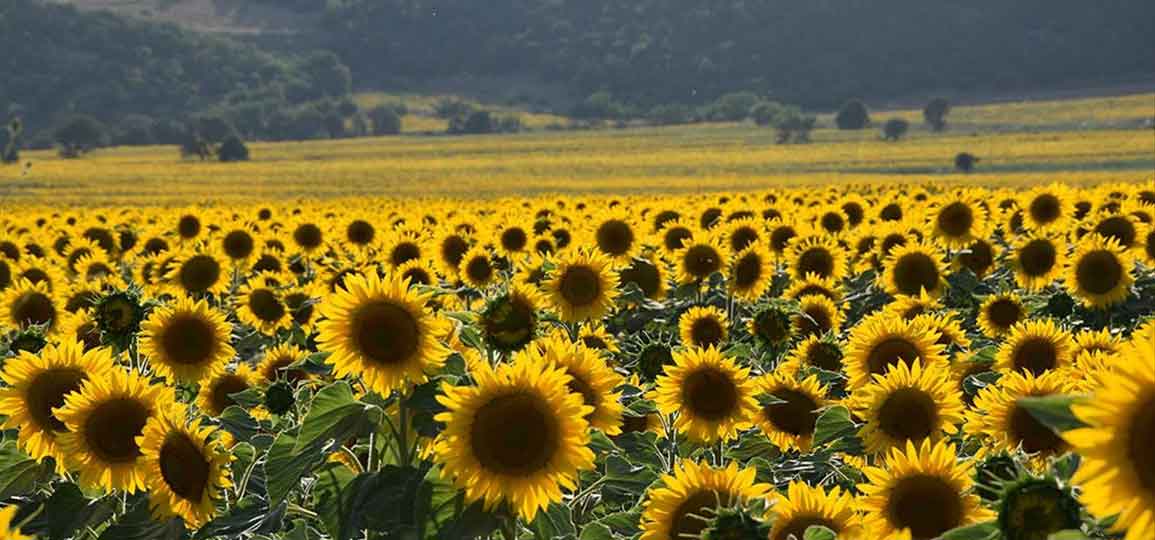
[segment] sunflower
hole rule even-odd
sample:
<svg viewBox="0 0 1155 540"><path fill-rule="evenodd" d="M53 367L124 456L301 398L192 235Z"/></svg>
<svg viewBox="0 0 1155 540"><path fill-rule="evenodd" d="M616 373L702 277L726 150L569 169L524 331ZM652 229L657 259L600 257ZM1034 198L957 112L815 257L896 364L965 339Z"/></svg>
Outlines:
<svg viewBox="0 0 1155 540"><path fill-rule="evenodd" d="M947 285L945 278L946 266L939 250L930 244L919 242L894 248L883 263L884 271L879 277L879 285L892 295L917 296L924 292L931 297L940 297Z"/></svg>
<svg viewBox="0 0 1155 540"><path fill-rule="evenodd" d="M233 227L219 237L217 241L218 247L223 254L236 264L246 260L256 252L257 242L251 227L242 225Z"/></svg>
<svg viewBox="0 0 1155 540"><path fill-rule="evenodd" d="M868 482L858 486L863 493L860 499L860 507L864 513L864 524L868 537L883 540L911 539L916 540L931 540L952 529L974 523L990 517L990 512L981 508L979 498L971 492L973 482L970 463L958 460L955 447L943 441L936 443L925 440L918 446L908 441L905 447L892 449L879 466L866 467L863 471Z"/></svg>
<svg viewBox="0 0 1155 540"><path fill-rule="evenodd" d="M227 407L237 404L231 396L259 385L262 377L247 364L238 364L234 370L221 372L203 381L200 386L196 401L198 409L208 416L219 417Z"/></svg>
<svg viewBox="0 0 1155 540"><path fill-rule="evenodd" d="M1011 540L1040 540L1052 537L1054 533L1065 530L1078 530L1082 524L1081 507L1070 486L1065 486L1052 477L1037 478L1028 476L1005 483L1002 489L999 505L998 525L1002 532L1002 537Z"/></svg>
<svg viewBox="0 0 1155 540"><path fill-rule="evenodd" d="M378 239L378 231L375 225L367 218L357 217L346 221L344 227L340 228L341 237L342 241L354 250L358 251L369 250L374 246L374 242Z"/></svg>
<svg viewBox="0 0 1155 540"><path fill-rule="evenodd" d="M277 285L263 278L252 279L238 291L238 306L235 310L237 318L243 323L255 329L265 335L275 335L278 330L291 327L292 321L287 307L282 299Z"/></svg>
<svg viewBox="0 0 1155 540"><path fill-rule="evenodd" d="M559 338L550 338L529 349L527 353L535 362L539 359L552 366L562 367L570 378L568 385L569 391L581 395L584 404L592 409L585 417L591 428L601 430L610 436L619 434L623 409L620 392L615 392L615 388L625 383L624 378L613 370L599 354L597 350Z"/></svg>
<svg viewBox="0 0 1155 540"><path fill-rule="evenodd" d="M459 266L456 271L456 275L469 286L478 289L483 289L496 282L499 278L498 271L488 250L484 246L478 245L469 250L462 258Z"/></svg>
<svg viewBox="0 0 1155 540"><path fill-rule="evenodd" d="M980 196L970 192L960 192L944 198L933 205L928 212L928 224L932 226L932 236L944 243L949 248L963 248L986 235L988 222L986 208L982 205Z"/></svg>
<svg viewBox="0 0 1155 540"><path fill-rule="evenodd" d="M552 277L545 285L549 300L564 322L577 322L601 319L613 306L618 293L618 273L610 268L609 261L602 256L594 253L578 251L561 255L558 261Z"/></svg>
<svg viewBox="0 0 1155 540"><path fill-rule="evenodd" d="M684 247L676 252L672 256L676 262L677 268L677 279L680 284L686 284L701 283L714 273L722 271L725 259L722 254L722 250L714 243L713 239L702 239L686 243Z"/></svg>
<svg viewBox="0 0 1155 540"><path fill-rule="evenodd" d="M843 289L833 278L824 278L814 273L810 273L800 280L794 280L790 287L785 290L782 295L783 297L798 300L806 296L813 295L822 295L836 303L841 302L843 297Z"/></svg>
<svg viewBox="0 0 1155 540"><path fill-rule="evenodd" d="M801 298L797 312L792 318L792 325L796 336L822 336L830 332L838 332L842 323L843 314L836 304L827 297L820 295L808 295Z"/></svg>
<svg viewBox="0 0 1155 540"><path fill-rule="evenodd" d="M390 268L396 268L412 260L419 260L426 256L421 235L415 232L409 231L397 232L388 240L383 254L385 261Z"/></svg>
<svg viewBox="0 0 1155 540"><path fill-rule="evenodd" d="M869 317L850 330L844 361L845 371L848 377L848 387L854 389L860 388L870 382L871 376L885 373L899 363L912 364L919 359L925 368L945 366L948 362L941 345L937 344L939 333L923 323L887 317L883 314Z"/></svg>
<svg viewBox="0 0 1155 540"><path fill-rule="evenodd" d="M688 244L693 242L694 232L693 227L681 219L675 219L665 222L657 233L657 242L665 253L671 255L682 249Z"/></svg>
<svg viewBox="0 0 1155 540"><path fill-rule="evenodd" d="M772 397L772 402L759 408L755 421L770 441L783 450L794 449L804 453L809 451L817 420L821 409L828 405L826 398L829 389L821 384L817 376L812 375L802 380L796 380L793 374L780 370L774 373L762 376L756 381L756 395Z"/></svg>
<svg viewBox="0 0 1155 540"><path fill-rule="evenodd" d="M736 297L748 301L754 301L763 295L771 285L773 277L773 269L770 254L758 245L748 247L734 255L727 270L728 283L730 292Z"/></svg>
<svg viewBox="0 0 1155 540"><path fill-rule="evenodd" d="M786 310L774 305L768 305L756 310L748 322L748 330L750 334L757 337L766 345L775 346L785 345L793 338L790 316Z"/></svg>
<svg viewBox="0 0 1155 540"><path fill-rule="evenodd" d="M995 264L1001 250L992 242L983 238L978 238L965 246L962 250L955 253L952 263L952 268L956 271L963 268L968 269L980 279L984 278L995 268Z"/></svg>
<svg viewBox="0 0 1155 540"><path fill-rule="evenodd" d="M436 286L439 282L430 262L423 260L411 260L398 267L394 270L402 279L408 280L411 286Z"/></svg>
<svg viewBox="0 0 1155 540"><path fill-rule="evenodd" d="M175 398L172 388L162 385L152 385L145 377L116 367L98 377L86 379L77 391L66 395L63 406L53 409L53 414L65 425L67 432L58 435L58 453L65 458L68 468L79 472L81 486L111 490L121 490L132 493L146 488L148 473L137 439L150 418L160 410L173 406Z"/></svg>
<svg viewBox="0 0 1155 540"><path fill-rule="evenodd" d="M782 220L781 217L772 218L766 226L767 232L767 241L768 247L773 255L780 258L785 256L791 243L800 233L799 229L795 226Z"/></svg>
<svg viewBox="0 0 1155 540"><path fill-rule="evenodd" d="M680 540L699 537L718 508L734 506L749 500L763 497L769 490L769 486L755 483L756 472L754 467L739 469L737 463L731 462L723 469L712 468L704 463L683 460L674 465L672 474L662 475L661 486L648 490L641 519L641 540Z"/></svg>
<svg viewBox="0 0 1155 540"><path fill-rule="evenodd" d="M236 353L230 343L232 326L226 321L225 314L213 308L206 301L181 298L168 305L156 308L142 324L139 345L141 353L146 356L157 375L171 382L194 383L223 371L225 365Z"/></svg>
<svg viewBox="0 0 1155 540"><path fill-rule="evenodd" d="M436 260L443 274L449 277L456 276L465 256L469 252L471 245L468 235L451 230L444 230L435 237L433 244L436 249Z"/></svg>
<svg viewBox="0 0 1155 540"><path fill-rule="evenodd" d="M548 505L562 500L562 491L576 488L579 472L594 468L594 452L588 448L590 437L587 416L591 411L579 394L571 392L565 368L552 366L523 352L516 356L514 362L491 368L485 363L478 364L472 372L476 385L455 387L446 383L437 399L447 410L434 418L446 426L434 446L435 459L442 465L442 472L463 490L466 501L482 501L488 509L505 502L527 522Z"/></svg>
<svg viewBox="0 0 1155 540"><path fill-rule="evenodd" d="M63 404L66 396L77 391L84 382L91 378L100 378L113 368L114 360L107 349L99 348L85 351L80 343L67 339L58 345L48 344L37 354L23 352L5 362L0 378L7 387L0 388L0 416L5 417L2 428L19 430L18 439L20 447L35 460L54 457L60 466L65 458L57 452L57 439L67 428L52 412Z"/></svg>
<svg viewBox="0 0 1155 540"><path fill-rule="evenodd" d="M990 338L997 338L1007 335L1020 322L1027 318L1027 310L1018 294L1011 292L992 294L984 300L979 310L977 323L983 334Z"/></svg>
<svg viewBox="0 0 1155 540"><path fill-rule="evenodd" d="M1065 283L1068 292L1074 297L1080 299L1087 308L1104 309L1124 301L1130 293L1131 285L1135 282L1130 272L1134 266L1134 260L1130 252L1126 251L1113 239L1095 235L1089 235L1077 244L1067 267Z"/></svg>
<svg viewBox="0 0 1155 540"><path fill-rule="evenodd" d="M666 263L660 259L654 259L634 258L629 265L621 269L619 274L621 284L624 288L628 283L633 283L639 287L645 297L651 300L660 300L665 297L668 289L666 270Z"/></svg>
<svg viewBox="0 0 1155 540"><path fill-rule="evenodd" d="M1068 449L1066 442L1046 425L1040 422L1019 401L1024 398L1063 394L1072 390L1072 382L1067 374L1051 370L1038 377L1031 373L1014 372L1003 375L996 384L981 389L974 400L973 408L969 411L965 426L968 433L989 440L989 444L996 449L1011 451L1021 449L1033 457L1032 462L1042 464L1047 458L1059 455Z"/></svg>
<svg viewBox="0 0 1155 540"><path fill-rule="evenodd" d="M786 259L792 279L800 280L805 279L808 274L814 274L821 278L829 278L837 282L844 278L848 270L848 264L844 250L830 238L818 236L809 236L792 239Z"/></svg>
<svg viewBox="0 0 1155 540"><path fill-rule="evenodd" d="M86 309L75 313L64 316L59 326L59 334L66 340L79 342L85 351L103 346L103 341L100 328L91 309Z"/></svg>
<svg viewBox="0 0 1155 540"><path fill-rule="evenodd" d="M1032 231L1042 231L1047 230L1062 231L1073 216L1075 210L1070 200L1069 189L1064 186L1056 184L1051 186L1037 188L1026 194L1022 199L1021 206L1023 210L1023 227Z"/></svg>
<svg viewBox="0 0 1155 540"><path fill-rule="evenodd" d="M1083 357L1098 354L1114 355L1118 353L1122 344L1122 340L1118 335L1112 334L1109 329L1104 329L1097 331L1087 329L1077 332L1073 337L1075 348L1073 355L1076 361Z"/></svg>
<svg viewBox="0 0 1155 540"><path fill-rule="evenodd" d="M282 293L282 299L289 312L294 324L304 330L306 334L311 333L317 321L318 309L316 309L318 294L314 293L314 289L311 285L302 287L291 287Z"/></svg>
<svg viewBox="0 0 1155 540"><path fill-rule="evenodd" d="M22 280L0 293L0 305L5 308L4 320L0 322L0 327L6 327L10 329L22 329L34 326L43 326L46 334L51 334L57 325L61 312L46 283L42 282L34 284L26 280Z"/></svg>
<svg viewBox="0 0 1155 540"><path fill-rule="evenodd" d="M316 223L309 221L304 221L297 224L291 233L291 237L296 247L307 254L319 251L325 246L325 237L323 228Z"/></svg>
<svg viewBox="0 0 1155 540"><path fill-rule="evenodd" d="M931 296L924 291L915 296L901 295L896 296L893 301L885 306L884 312L890 315L910 320L922 315L936 313L943 309L943 305L940 298Z"/></svg>
<svg viewBox="0 0 1155 540"><path fill-rule="evenodd" d="M35 540L34 537L23 534L13 521L21 508L17 505L11 505L0 510L0 537L9 540Z"/></svg>
<svg viewBox="0 0 1155 540"><path fill-rule="evenodd" d="M808 527L817 526L826 527L842 538L858 538L862 531L861 517L857 511L855 497L849 492L844 492L838 485L828 491L820 486L813 487L798 481L792 481L787 487L785 495L779 494L773 497L772 509L776 516L773 527L769 535L769 540L803 539Z"/></svg>
<svg viewBox="0 0 1155 540"><path fill-rule="evenodd" d="M803 368L812 367L839 374L843 369L843 347L839 342L811 335L793 347L782 363L777 367L776 372L796 373Z"/></svg>
<svg viewBox="0 0 1155 540"><path fill-rule="evenodd" d="M707 348L708 347L723 348L727 340L729 323L727 316L721 309L711 306L696 306L690 308L680 316L678 321L679 333L682 344L687 347Z"/></svg>
<svg viewBox="0 0 1155 540"><path fill-rule="evenodd" d="M508 352L520 350L530 343L537 337L539 317L538 313L543 302L539 295L531 288L515 285L506 293L489 300L480 315L480 326L487 345L494 350Z"/></svg>
<svg viewBox="0 0 1155 540"><path fill-rule="evenodd" d="M1149 539L1155 532L1155 456L1150 449L1155 448L1155 336L1150 332L1141 332L1123 346L1116 371L1102 377L1100 386L1094 390L1093 398L1074 405L1072 411L1087 427L1065 432L1062 437L1082 456L1082 462L1073 480L1082 488L1082 501L1093 515L1102 518L1117 515L1114 532L1125 533L1126 540Z"/></svg>
<svg viewBox="0 0 1155 540"><path fill-rule="evenodd" d="M431 314L425 306L431 296L408 289L408 283L397 276L380 277L372 273L368 276L356 276L347 280L347 287L325 298L320 308L325 318L319 325L318 349L331 354L325 361L333 366L335 377L359 377L368 388L383 396L410 383L420 384L426 380L428 372L441 366L449 352L437 339L447 334L445 322Z"/></svg>
<svg viewBox="0 0 1155 540"><path fill-rule="evenodd" d="M1047 371L1070 367L1074 359L1075 345L1070 333L1058 326L1051 320L1028 320L1014 326L997 352L995 368L1001 371L1029 372L1037 376Z"/></svg>
<svg viewBox="0 0 1155 540"><path fill-rule="evenodd" d="M615 337L609 333L603 325L599 323L583 325L579 332L577 341L587 347L600 352L609 353L616 353L620 351Z"/></svg>
<svg viewBox="0 0 1155 540"><path fill-rule="evenodd" d="M214 251L190 251L178 257L165 276L173 293L194 295L217 294L224 292L229 286L229 277L218 255Z"/></svg>
<svg viewBox="0 0 1155 540"><path fill-rule="evenodd" d="M1066 243L1044 235L1028 235L1019 240L1015 245L1011 258L1011 265L1018 285L1030 291L1036 291L1046 287L1061 274L1066 258Z"/></svg>
<svg viewBox="0 0 1155 540"><path fill-rule="evenodd" d="M1137 217L1116 212L1105 213L1104 215L1086 224L1091 226L1088 232L1106 239L1114 240L1117 245L1123 250L1128 250L1142 246L1143 234L1148 227Z"/></svg>
<svg viewBox="0 0 1155 540"><path fill-rule="evenodd" d="M302 369L291 367L305 360L308 353L293 345L287 343L272 347L266 350L261 361L255 369L260 381L267 383L273 383L279 380L287 379L292 384L309 378L309 373Z"/></svg>
<svg viewBox="0 0 1155 540"><path fill-rule="evenodd" d="M224 498L224 490L232 486L229 465L233 457L214 437L213 428L202 426L200 420L185 421L186 412L184 406L177 406L153 415L144 426L142 433L136 440L146 474L150 508L154 516L161 520L172 517L180 517L191 529L196 529L211 520L216 513L216 502Z"/></svg>
<svg viewBox="0 0 1155 540"><path fill-rule="evenodd" d="M664 375L657 378L656 387L650 394L660 412L667 415L678 414L674 425L679 432L687 434L692 441L707 443L735 438L740 430L749 428L758 411L754 381L750 379L748 369L738 367L734 360L726 357L716 349L712 347L707 349L690 349L674 353L674 365L665 366Z"/></svg>
<svg viewBox="0 0 1155 540"><path fill-rule="evenodd" d="M597 251L616 264L622 264L629 261L636 252L640 249L641 241L640 235L632 221L624 211L612 211L599 218L592 228L590 244L596 247Z"/></svg>
<svg viewBox="0 0 1155 540"><path fill-rule="evenodd" d="M921 323L938 332L940 336L937 343L943 346L948 358L953 361L957 356L971 347L971 341L967 336L962 323L953 312L948 311L944 313L919 315L916 319L916 323Z"/></svg>
<svg viewBox="0 0 1155 540"><path fill-rule="evenodd" d="M907 441L918 443L924 440L938 441L948 434L956 433L963 420L964 407L960 389L954 384L949 369L938 367L925 368L917 361L910 367L900 363L882 375L875 375L872 382L854 392L850 408L866 422L859 432L868 452L878 454L904 446Z"/></svg>

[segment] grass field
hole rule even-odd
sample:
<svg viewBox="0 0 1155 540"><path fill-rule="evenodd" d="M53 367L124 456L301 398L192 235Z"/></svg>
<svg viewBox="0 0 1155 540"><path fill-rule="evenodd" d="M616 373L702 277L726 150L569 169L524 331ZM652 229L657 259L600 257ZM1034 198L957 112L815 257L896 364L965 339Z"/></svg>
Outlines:
<svg viewBox="0 0 1155 540"><path fill-rule="evenodd" d="M493 196L556 192L678 192L834 183L865 183L902 179L908 182L953 181L986 185L1015 185L1046 181L1084 183L1150 180L1155 169L1155 139L1148 123L1155 112L1155 94L1040 103L960 107L951 114L951 130L931 134L916 121L917 111L875 112L876 124L892 116L909 117L915 126L907 139L896 143L881 141L876 130L849 132L823 128L816 131L812 145L775 145L773 131L748 124L722 124L568 132L537 131L515 135L463 137L410 136L287 143L253 143L253 162L225 164L182 161L172 147L137 147L100 150L81 160L61 160L50 151L26 152L29 165L0 168L0 192L6 199L99 202L179 203L264 197L335 197L372 194L386 196ZM976 174L964 175L953 172L953 157L964 150L981 158Z"/></svg>

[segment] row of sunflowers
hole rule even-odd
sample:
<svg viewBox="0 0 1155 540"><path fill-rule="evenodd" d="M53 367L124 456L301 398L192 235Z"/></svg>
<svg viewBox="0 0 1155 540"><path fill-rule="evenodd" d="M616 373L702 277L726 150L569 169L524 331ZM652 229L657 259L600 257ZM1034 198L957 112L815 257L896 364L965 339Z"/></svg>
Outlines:
<svg viewBox="0 0 1155 540"><path fill-rule="evenodd" d="M559 196L492 201L400 200L293 202L207 207L7 208L0 216L0 539L420 539L429 538L722 540L1151 538L1155 533L1155 290L1155 186L1145 182L1074 189L1057 183L1027 190L881 186L632 197Z"/></svg>

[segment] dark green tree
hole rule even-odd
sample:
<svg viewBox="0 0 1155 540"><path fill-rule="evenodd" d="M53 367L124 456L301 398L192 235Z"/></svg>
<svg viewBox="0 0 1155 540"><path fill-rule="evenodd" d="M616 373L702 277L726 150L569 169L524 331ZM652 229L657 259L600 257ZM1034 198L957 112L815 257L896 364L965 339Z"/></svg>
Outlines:
<svg viewBox="0 0 1155 540"><path fill-rule="evenodd" d="M402 117L396 111L394 107L383 105L374 108L369 112L369 116L372 127L373 134L380 136L401 134L402 128Z"/></svg>
<svg viewBox="0 0 1155 540"><path fill-rule="evenodd" d="M835 123L840 130L859 130L864 129L869 126L871 122L868 109L862 101L857 99L850 99L840 108L835 117Z"/></svg>
<svg viewBox="0 0 1155 540"><path fill-rule="evenodd" d="M68 158L77 158L94 149L106 146L109 140L108 130L103 123L90 116L82 114L72 116L64 121L53 132L53 140L57 144L61 156Z"/></svg>
<svg viewBox="0 0 1155 540"><path fill-rule="evenodd" d="M889 141L896 142L902 138L907 132L909 129L909 122L900 118L891 118L886 121L883 126L882 133L883 139Z"/></svg>
<svg viewBox="0 0 1155 540"><path fill-rule="evenodd" d="M778 103L770 101L761 101L753 106L750 110L750 118L759 126L768 126L773 124L776 117L783 112L783 106Z"/></svg>
<svg viewBox="0 0 1155 540"><path fill-rule="evenodd" d="M975 166L981 159L967 152L963 152L956 155L954 162L956 170L964 173L968 173L972 172Z"/></svg>
<svg viewBox="0 0 1155 540"><path fill-rule="evenodd" d="M11 120L4 128L0 129L0 163L7 164L17 163L20 159L21 139L23 132L23 121L17 117Z"/></svg>
<svg viewBox="0 0 1155 540"><path fill-rule="evenodd" d="M219 160L226 163L248 161L250 158L249 150L245 143L237 135L232 135L225 139L218 149L217 154Z"/></svg>
<svg viewBox="0 0 1155 540"><path fill-rule="evenodd" d="M933 99L924 107L923 114L924 121L932 130L937 132L942 131L946 128L946 117L949 113L951 109L949 101L944 98L939 97Z"/></svg>

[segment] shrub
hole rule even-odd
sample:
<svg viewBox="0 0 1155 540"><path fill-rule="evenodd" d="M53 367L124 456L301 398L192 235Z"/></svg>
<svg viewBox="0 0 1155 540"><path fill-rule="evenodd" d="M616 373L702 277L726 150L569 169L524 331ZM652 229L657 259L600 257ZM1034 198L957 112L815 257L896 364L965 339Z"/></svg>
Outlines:
<svg viewBox="0 0 1155 540"><path fill-rule="evenodd" d="M402 118L395 108L387 105L381 105L373 109L369 112L369 116L372 126L373 134L378 136L389 135L396 135L402 133Z"/></svg>
<svg viewBox="0 0 1155 540"><path fill-rule="evenodd" d="M965 152L963 152L956 155L954 161L955 169L964 173L969 173L973 170L975 165L981 160L972 154Z"/></svg>
<svg viewBox="0 0 1155 540"><path fill-rule="evenodd" d="M656 125L677 125L693 123L697 119L691 107L681 104L668 104L656 106L650 110L647 116L651 122Z"/></svg>
<svg viewBox="0 0 1155 540"><path fill-rule="evenodd" d="M217 152L218 159L222 162L235 162L248 161L250 158L249 150L243 141L238 136L234 135L224 140Z"/></svg>
<svg viewBox="0 0 1155 540"><path fill-rule="evenodd" d="M951 108L950 103L944 98L933 98L924 108L923 113L924 121L931 127L934 132L943 131L946 127L946 117Z"/></svg>
<svg viewBox="0 0 1155 540"><path fill-rule="evenodd" d="M909 129L909 122L900 118L891 118L884 123L882 131L882 135L884 140L896 142L904 136Z"/></svg>
<svg viewBox="0 0 1155 540"><path fill-rule="evenodd" d="M53 132L53 140L58 146L61 157L69 158L77 158L94 149L108 145L109 137L105 125L91 116L85 115L74 115L59 125Z"/></svg>
<svg viewBox="0 0 1155 540"><path fill-rule="evenodd" d="M776 140L777 144L796 143L810 143L810 134L816 124L817 120L815 116L805 114L798 107L788 106L780 109L771 122L777 131Z"/></svg>
<svg viewBox="0 0 1155 540"><path fill-rule="evenodd" d="M869 111L863 102L857 99L851 99L844 104L837 113L835 118L835 122L838 128L844 130L860 130L865 128L870 125Z"/></svg>
<svg viewBox="0 0 1155 540"><path fill-rule="evenodd" d="M753 107L758 104L760 100L759 96L751 92L736 92L726 94L718 98L708 109L707 117L711 120L720 121L743 121L751 114Z"/></svg>
<svg viewBox="0 0 1155 540"><path fill-rule="evenodd" d="M783 106L778 103L770 101L763 101L754 105L750 110L750 118L759 126L768 126L774 123L775 119L783 110Z"/></svg>

